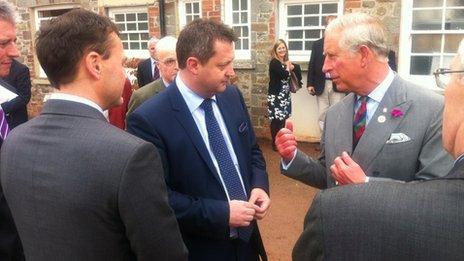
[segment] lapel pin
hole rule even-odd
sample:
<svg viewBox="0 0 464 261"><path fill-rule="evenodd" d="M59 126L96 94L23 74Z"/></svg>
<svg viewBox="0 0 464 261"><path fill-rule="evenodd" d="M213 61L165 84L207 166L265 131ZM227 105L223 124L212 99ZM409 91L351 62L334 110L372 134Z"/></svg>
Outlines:
<svg viewBox="0 0 464 261"><path fill-rule="evenodd" d="M384 115L380 115L377 119L378 122L380 123L384 123L386 121L386 117Z"/></svg>
<svg viewBox="0 0 464 261"><path fill-rule="evenodd" d="M383 109L383 113L387 113L388 110L385 106Z"/></svg>

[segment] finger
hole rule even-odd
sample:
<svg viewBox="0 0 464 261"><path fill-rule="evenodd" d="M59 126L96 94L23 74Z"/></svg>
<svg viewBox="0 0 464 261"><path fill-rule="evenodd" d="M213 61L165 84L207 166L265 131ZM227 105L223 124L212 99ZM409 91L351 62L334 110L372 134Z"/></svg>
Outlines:
<svg viewBox="0 0 464 261"><path fill-rule="evenodd" d="M292 133L293 131L293 121L289 119L287 119L285 123L285 128L291 131Z"/></svg>
<svg viewBox="0 0 464 261"><path fill-rule="evenodd" d="M344 151L341 156L342 159L346 164L347 165L349 166L355 164L357 163L350 157L348 153Z"/></svg>
<svg viewBox="0 0 464 261"><path fill-rule="evenodd" d="M258 200L258 195L256 193L252 193L249 200L247 201L252 204L253 204L253 206L255 205L257 200Z"/></svg>

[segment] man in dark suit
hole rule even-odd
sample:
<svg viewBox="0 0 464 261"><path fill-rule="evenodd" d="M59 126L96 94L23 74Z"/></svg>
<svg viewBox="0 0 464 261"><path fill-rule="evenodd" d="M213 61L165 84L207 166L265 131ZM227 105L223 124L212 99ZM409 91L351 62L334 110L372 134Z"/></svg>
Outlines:
<svg viewBox="0 0 464 261"><path fill-rule="evenodd" d="M445 106L443 118L443 147L456 159L453 169L444 177L431 180L406 183L387 181L340 187L320 192L316 197L306 217L304 230L293 250L293 261L318 260L464 260L464 252L462 248L464 244L464 130L464 75L462 71L464 64L464 42L461 42L458 53L451 66L451 80L445 91ZM337 159L335 171L362 172L362 170L348 155Z"/></svg>
<svg viewBox="0 0 464 261"><path fill-rule="evenodd" d="M12 61L10 73L6 77L2 78L9 84L4 86L11 91L17 94L18 96L8 101L2 103L1 106L7 117L7 119L10 129L12 129L28 120L27 105L31 97L31 82L30 77L29 68L16 60Z"/></svg>
<svg viewBox="0 0 464 261"><path fill-rule="evenodd" d="M103 114L104 110L122 104L121 95L126 77L122 68L123 50L117 27L106 17L81 9L75 9L52 20L41 28L36 43L37 57L51 83L57 90L45 104L41 115L19 126L11 132L2 147L0 170L3 190L23 243L26 260L186 260L187 254L173 213L168 203L161 162L154 146L109 124Z"/></svg>
<svg viewBox="0 0 464 261"><path fill-rule="evenodd" d="M158 41L155 54L160 75L160 78L150 83L145 86L142 86L134 92L130 98L127 114L128 115L134 111L137 108L144 102L152 97L162 91L173 82L177 74L178 70L176 53L175 49L176 47L177 39L171 36L167 36L162 38Z"/></svg>
<svg viewBox="0 0 464 261"><path fill-rule="evenodd" d="M318 109L318 123L321 131L323 130L325 118L328 108L338 102L345 96L344 93L338 92L335 85L322 70L324 62L324 38L321 38L313 43L310 59L308 64L307 87L309 93L316 96ZM336 18L335 16L327 16L326 21L327 25L332 20Z"/></svg>
<svg viewBox="0 0 464 261"><path fill-rule="evenodd" d="M156 57L156 45L158 41L157 37L152 37L148 42L148 50L150 54L149 58L140 62L137 67L137 75L138 87L142 87L153 81L157 80L159 77L159 70L156 65L157 62Z"/></svg>
<svg viewBox="0 0 464 261"><path fill-rule="evenodd" d="M19 57L19 52L16 45L16 28L17 14L13 5L3 0L0 3L0 78L5 78L10 74L10 70L15 58ZM0 260L17 261L24 260L23 252L20 240L9 208L3 194L0 189ZM6 102L1 104L0 111L0 148L3 144L3 139L7 137L10 127L6 118L7 109L8 110L12 108L8 106L3 107ZM0 80L0 85L12 91L14 88L2 80Z"/></svg>
<svg viewBox="0 0 464 261"><path fill-rule="evenodd" d="M264 218L270 205L268 180L263 156L256 141L255 136L243 98L237 87L228 85L230 77L234 76L233 64L235 35L232 30L224 25L208 20L198 19L186 26L179 35L176 50L180 70L174 83L161 93L145 102L128 117L128 131L156 145L163 160L170 202L179 223L182 235L189 252L189 260L251 260L266 259L256 220Z"/></svg>

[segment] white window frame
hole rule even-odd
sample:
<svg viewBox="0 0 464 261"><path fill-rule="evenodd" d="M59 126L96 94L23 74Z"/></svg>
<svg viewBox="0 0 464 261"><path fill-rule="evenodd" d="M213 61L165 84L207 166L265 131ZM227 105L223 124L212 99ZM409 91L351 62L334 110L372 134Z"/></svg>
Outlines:
<svg viewBox="0 0 464 261"><path fill-rule="evenodd" d="M404 78L419 85L419 86L438 91L441 91L436 85L433 74L431 75L410 75L412 47L412 36L415 32L412 28L413 8L413 1L409 0L401 0L402 7L400 31L400 38L398 60L398 73ZM437 34L441 35L448 34L464 34L464 30L441 30L420 30L420 34ZM456 53L440 53L442 52L436 54L441 56L439 67L448 67L443 62L442 55L453 55ZM444 41L442 43L441 49L443 50ZM425 10L429 8L419 8ZM441 19L445 19L444 14Z"/></svg>
<svg viewBox="0 0 464 261"><path fill-rule="evenodd" d="M233 23L233 19L232 0L223 1L225 2L224 8L225 12L224 13L225 23L229 25L230 27L237 26L247 26L248 28L248 45L249 43L248 49L236 50L235 51L235 59L238 60L250 60L251 58L251 48L252 44L251 39L251 1L247 0L247 8L248 6L247 15L247 23L241 23L235 24ZM241 38L241 36L237 34L237 37Z"/></svg>
<svg viewBox="0 0 464 261"><path fill-rule="evenodd" d="M150 19L148 10L146 6L128 6L124 7L109 7L108 10L108 15L113 21L114 23L115 15L115 14L119 14L123 13L127 14L134 13L147 13L147 32L149 36L147 40L146 39L147 44L149 40L152 36L150 34ZM149 57L149 52L147 47L146 49L136 50L128 50L124 49L124 53L126 57L141 58L145 58ZM136 31L140 33L145 31Z"/></svg>
<svg viewBox="0 0 464 261"><path fill-rule="evenodd" d="M43 18L39 18L39 12L44 11L58 10L71 9L79 8L82 6L78 5L71 5L67 4L65 5L49 6L43 7L39 7L35 8L34 13L34 21L35 31L38 32L40 28L40 22L43 21L51 19L55 17ZM38 60L37 61L37 62L39 70L38 74L39 78L47 78L47 76L40 64ZM35 56L36 58L37 60L37 56Z"/></svg>
<svg viewBox="0 0 464 261"><path fill-rule="evenodd" d="M179 0L179 24L181 31L183 28L187 23L186 18L187 15L185 5L188 3L199 3L199 18L203 17L202 16L202 1L200 0Z"/></svg>
<svg viewBox="0 0 464 261"><path fill-rule="evenodd" d="M279 32L278 37L280 39L284 39L288 45L287 19L287 6L294 4L318 4L333 3L337 3L337 13L333 15L339 16L343 14L344 6L344 0L283 0L279 2L279 22L275 23L279 25L278 32ZM310 50L306 51L301 51L289 50L289 59L292 61L308 62L310 58L311 52ZM319 25L318 27L314 27L314 29L320 29ZM302 26L301 29L307 29ZM306 28L311 28L310 26Z"/></svg>

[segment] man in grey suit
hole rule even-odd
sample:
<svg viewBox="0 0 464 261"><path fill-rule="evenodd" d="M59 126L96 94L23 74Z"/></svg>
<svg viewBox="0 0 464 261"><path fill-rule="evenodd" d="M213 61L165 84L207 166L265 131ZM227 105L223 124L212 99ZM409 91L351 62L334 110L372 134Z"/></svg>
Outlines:
<svg viewBox="0 0 464 261"><path fill-rule="evenodd" d="M57 90L45 104L41 115L13 130L3 144L0 165L2 187L23 243L26 260L186 260L187 254L172 210L168 204L166 187L159 155L153 145L110 125L102 114L104 110L120 104L125 78L122 65L123 59L123 50L117 27L107 18L82 9L76 9L59 16L42 27L36 41L37 56L51 83Z"/></svg>
<svg viewBox="0 0 464 261"><path fill-rule="evenodd" d="M177 59L176 54L176 50L177 39L171 36L166 36L159 40L156 45L156 50L155 57L157 61L158 61L156 65L159 70L160 78L146 85L141 87L132 93L129 103L127 114L127 116L131 113L144 102L150 98L154 96L163 90L173 82L177 74L178 70Z"/></svg>
<svg viewBox="0 0 464 261"><path fill-rule="evenodd" d="M416 181L408 183L394 182L374 182L340 187L320 192L314 200L305 220L305 229L297 242L293 251L293 261L318 260L464 260L464 200L464 104L464 41L461 41L457 57L453 60L451 69L443 72L451 75L451 79L445 91L445 104L443 120L443 143L446 150L456 159L453 169L444 177L431 180ZM336 163L336 171L346 170L362 172L361 168L354 166L349 157Z"/></svg>
<svg viewBox="0 0 464 261"><path fill-rule="evenodd" d="M278 133L276 142L279 152L283 159L283 174L318 188L334 187L336 183L343 184L366 182L376 179L392 179L406 181L425 179L442 176L452 167L452 159L442 148L441 141L443 98L439 95L404 81L389 68L387 56L388 52L385 29L378 20L366 14L356 13L342 16L332 21L326 28L324 45L325 59L323 71L331 75L332 80L340 91L351 92L341 101L329 109L325 122L325 127L321 140L321 153L319 159L314 159L297 150L291 122ZM336 158L344 153L352 156L355 162L361 166L365 173L357 175L346 175L342 172L332 177L330 167Z"/></svg>

